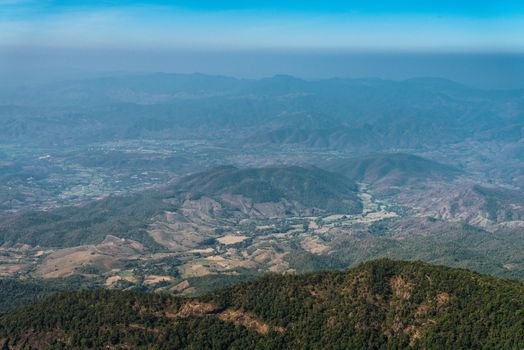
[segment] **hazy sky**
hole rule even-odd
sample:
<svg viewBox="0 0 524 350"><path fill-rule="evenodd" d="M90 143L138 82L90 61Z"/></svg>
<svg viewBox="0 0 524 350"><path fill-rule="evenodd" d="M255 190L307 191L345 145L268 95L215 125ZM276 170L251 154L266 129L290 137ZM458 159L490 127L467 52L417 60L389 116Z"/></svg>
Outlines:
<svg viewBox="0 0 524 350"><path fill-rule="evenodd" d="M0 46L40 46L96 48L147 48L162 49L171 48L263 49L272 48L329 49L370 49L462 51L524 51L524 0L422 0L418 1L370 0L348 1L276 1L272 0L238 1L203 0L197 1L94 1L0 0Z"/></svg>
<svg viewBox="0 0 524 350"><path fill-rule="evenodd" d="M161 70L206 72L257 76L256 72L279 73L297 73L308 76L344 75L357 76L368 75L388 77L387 68L391 76L441 75L452 79L462 69L468 70L468 57L478 53L489 67L479 69L494 77L507 73L509 81L522 78L522 73L513 74L514 69L522 68L524 49L524 0L429 0L409 1L403 0L313 1L309 0L293 1L259 0L229 1L210 0L152 1L106 1L0 0L0 73L12 76L33 75L71 71ZM392 53L398 56L410 53L420 58L432 52L441 58L448 54L454 55L447 73L445 60L410 61L413 71L409 73L409 65L396 71L391 67L383 67ZM375 66L367 63L373 53L382 57ZM333 66L326 66L319 57L331 57ZM497 73L497 65L505 60L509 66ZM357 56L351 56L344 65L344 56L356 52ZM228 60L237 63L228 67ZM351 61L359 64L350 66Z"/></svg>

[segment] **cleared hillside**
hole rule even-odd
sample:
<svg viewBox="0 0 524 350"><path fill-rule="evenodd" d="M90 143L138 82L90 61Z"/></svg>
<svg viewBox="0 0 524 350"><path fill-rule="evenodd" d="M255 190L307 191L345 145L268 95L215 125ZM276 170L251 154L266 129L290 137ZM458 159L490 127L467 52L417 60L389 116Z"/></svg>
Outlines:
<svg viewBox="0 0 524 350"><path fill-rule="evenodd" d="M380 154L356 158L337 160L330 162L327 166L328 169L343 174L349 178L368 183L380 185L391 185L400 186L416 180L437 180L452 179L460 174L460 170L448 165L443 164L421 157L415 155L400 153L392 153L390 154Z"/></svg>

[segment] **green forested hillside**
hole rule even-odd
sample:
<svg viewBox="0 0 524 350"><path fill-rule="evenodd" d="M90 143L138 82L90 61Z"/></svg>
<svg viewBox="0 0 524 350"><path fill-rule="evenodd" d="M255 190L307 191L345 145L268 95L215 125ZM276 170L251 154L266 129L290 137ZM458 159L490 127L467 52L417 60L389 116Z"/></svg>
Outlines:
<svg viewBox="0 0 524 350"><path fill-rule="evenodd" d="M419 262L412 263L387 260L377 260L347 271L323 272L301 275L273 275L208 294L197 299L182 299L160 294L141 294L128 292L103 290L55 295L43 302L0 315L0 344L9 349L34 348L145 348L171 349L175 348L208 349L286 348L335 349L517 349L524 348L524 287L522 283L488 277L465 270L434 266Z"/></svg>
<svg viewBox="0 0 524 350"><path fill-rule="evenodd" d="M109 234L123 236L140 241L153 248L158 248L154 241L148 236L145 229L149 223L149 219L163 210L169 209L170 206L162 201L162 196L156 191L151 191L128 196L115 196L91 202L81 206L69 206L46 211L31 211L12 216L0 221L0 244L8 243L23 243L33 245L60 247L69 247L84 244L101 242Z"/></svg>
<svg viewBox="0 0 524 350"><path fill-rule="evenodd" d="M14 309L21 306L33 303L55 293L81 289L94 288L93 283L86 279L79 276L74 276L67 278L59 278L46 280L38 279L21 280L12 278L0 278L0 312Z"/></svg>
<svg viewBox="0 0 524 350"><path fill-rule="evenodd" d="M23 282L15 279L0 279L0 310L12 309L35 301L56 291L55 289L42 283Z"/></svg>
<svg viewBox="0 0 524 350"><path fill-rule="evenodd" d="M357 188L354 182L343 176L312 167L285 166L277 167L240 169L230 166L222 166L186 177L176 185L175 189L184 191L209 195L232 194L241 195L256 202L276 202L283 199L287 201L295 201L306 207L314 207L330 211L351 212L360 212L362 207L356 194Z"/></svg>

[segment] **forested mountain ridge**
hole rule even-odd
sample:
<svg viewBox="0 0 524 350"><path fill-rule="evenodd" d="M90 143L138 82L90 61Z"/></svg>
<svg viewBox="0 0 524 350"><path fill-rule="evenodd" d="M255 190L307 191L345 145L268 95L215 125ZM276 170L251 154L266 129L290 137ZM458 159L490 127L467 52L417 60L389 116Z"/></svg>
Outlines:
<svg viewBox="0 0 524 350"><path fill-rule="evenodd" d="M212 349L277 348L424 349L521 349L524 345L524 285L520 282L498 279L463 270L431 265L419 262L403 262L388 260L376 260L345 271L320 272L302 275L271 275L191 299L177 298L162 294L144 294L128 292L100 290L55 295L42 302L0 315L0 343L6 349L51 348L175 348L207 348Z"/></svg>
<svg viewBox="0 0 524 350"><path fill-rule="evenodd" d="M329 212L358 213L363 208L357 195L357 187L355 182L341 175L333 173L310 166L305 167L291 166L240 169L232 166L222 166L185 177L175 184L171 189L177 191L214 197L226 195L241 196L250 200L254 203L274 203L284 200L290 203L296 203L305 208L317 209Z"/></svg>

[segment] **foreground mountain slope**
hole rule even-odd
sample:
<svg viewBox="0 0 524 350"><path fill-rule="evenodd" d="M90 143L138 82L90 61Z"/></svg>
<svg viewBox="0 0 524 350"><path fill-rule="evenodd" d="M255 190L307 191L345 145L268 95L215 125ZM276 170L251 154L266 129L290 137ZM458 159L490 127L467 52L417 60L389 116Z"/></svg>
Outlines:
<svg viewBox="0 0 524 350"><path fill-rule="evenodd" d="M522 283L492 278L464 270L435 266L417 262L397 262L389 260L378 260L344 271L282 276L272 275L193 299L175 298L160 294L141 294L103 290L56 295L45 301L0 316L0 343L5 348L14 349L55 347L60 348L190 348L355 348L482 349L521 349L524 345L524 287Z"/></svg>

